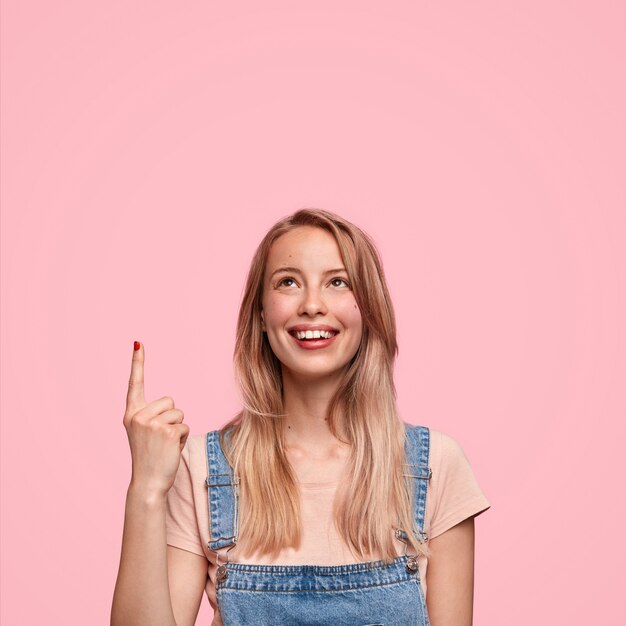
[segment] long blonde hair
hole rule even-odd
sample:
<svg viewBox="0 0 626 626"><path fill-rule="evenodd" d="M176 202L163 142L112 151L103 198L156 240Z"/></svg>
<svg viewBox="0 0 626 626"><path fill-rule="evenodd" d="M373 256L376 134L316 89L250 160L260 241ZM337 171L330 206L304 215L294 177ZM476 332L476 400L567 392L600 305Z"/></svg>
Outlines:
<svg viewBox="0 0 626 626"><path fill-rule="evenodd" d="M222 430L222 444L229 462L240 479L240 546L247 553L276 554L286 546L298 547L300 540L300 517L299 492L292 469L285 453L282 422L284 415L281 366L262 330L261 314L264 276L271 245L282 235L300 226L314 226L329 232L337 242L363 322L362 340L328 409L328 426L333 435L350 445L349 469L341 482L335 499L334 516L336 528L352 552L363 561L375 553L387 563L397 557L392 528L402 528L407 532L411 546L419 554L428 555L427 546L415 539L417 531L413 514L413 486L405 480L405 429L397 411L393 367L397 351L395 317L378 252L367 234L340 216L321 209L305 208L277 222L267 233L257 248L251 264L238 317L234 362L235 375L243 397L243 408Z"/></svg>

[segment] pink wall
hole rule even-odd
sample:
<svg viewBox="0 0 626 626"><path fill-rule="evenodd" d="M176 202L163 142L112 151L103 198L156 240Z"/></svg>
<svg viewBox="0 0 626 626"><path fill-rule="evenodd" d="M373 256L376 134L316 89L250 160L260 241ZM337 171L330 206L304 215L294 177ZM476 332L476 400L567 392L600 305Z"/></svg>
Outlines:
<svg viewBox="0 0 626 626"><path fill-rule="evenodd" d="M305 205L337 211L369 232L381 248L399 325L398 398L405 419L448 432L460 441L493 508L477 519L476 624L482 626L618 624L626 619L623 597L624 443L626 410L625 149L625 5L613 2L334 2L188 3L2 1L2 624L107 624L118 564L130 455L122 421L133 339L146 343L146 396L172 395L194 434L218 427L239 408L231 367L235 321L247 267L259 238L275 220ZM197 623L210 623L206 600Z"/></svg>

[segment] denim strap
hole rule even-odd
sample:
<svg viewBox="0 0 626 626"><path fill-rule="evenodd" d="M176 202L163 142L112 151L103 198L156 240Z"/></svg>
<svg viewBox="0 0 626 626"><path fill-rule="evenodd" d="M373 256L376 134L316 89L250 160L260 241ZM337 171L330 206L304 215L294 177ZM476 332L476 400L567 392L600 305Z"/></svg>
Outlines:
<svg viewBox="0 0 626 626"><path fill-rule="evenodd" d="M416 426L405 423L406 439L405 443L406 465L405 477L412 483L414 507L414 516L419 534L418 541L423 542L427 541L428 537L424 531L426 500L428 484L432 474L429 464L430 440L430 432L428 428L423 426ZM405 541L409 538L406 532L398 529L397 535Z"/></svg>
<svg viewBox="0 0 626 626"><path fill-rule="evenodd" d="M238 492L239 478L235 476L223 452L219 439L220 430L207 432L206 438L207 480L210 527L210 540L207 545L209 549L216 550L233 545L237 542L238 532Z"/></svg>

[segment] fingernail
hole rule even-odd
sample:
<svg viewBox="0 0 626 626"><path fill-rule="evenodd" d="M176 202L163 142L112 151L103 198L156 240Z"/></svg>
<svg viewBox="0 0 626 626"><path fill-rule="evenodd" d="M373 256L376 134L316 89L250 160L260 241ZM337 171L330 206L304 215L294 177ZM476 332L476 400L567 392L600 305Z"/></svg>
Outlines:
<svg viewBox="0 0 626 626"><path fill-rule="evenodd" d="M135 351L139 350L140 346L141 346L140 342L136 341L134 341L134 349Z"/></svg>

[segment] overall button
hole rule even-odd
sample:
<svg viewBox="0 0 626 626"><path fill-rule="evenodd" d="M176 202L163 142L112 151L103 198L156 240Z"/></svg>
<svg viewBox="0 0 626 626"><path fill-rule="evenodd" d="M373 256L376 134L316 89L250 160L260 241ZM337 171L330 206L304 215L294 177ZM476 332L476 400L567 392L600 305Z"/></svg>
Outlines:
<svg viewBox="0 0 626 626"><path fill-rule="evenodd" d="M410 556L407 561L406 563L406 567L407 571L411 573L416 573L418 570L417 556Z"/></svg>
<svg viewBox="0 0 626 626"><path fill-rule="evenodd" d="M228 573L226 565L220 565L217 569L216 578L218 582L222 582L227 579L228 575Z"/></svg>

